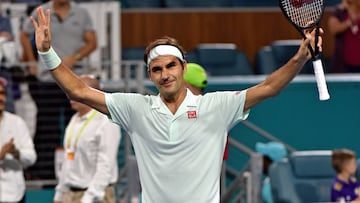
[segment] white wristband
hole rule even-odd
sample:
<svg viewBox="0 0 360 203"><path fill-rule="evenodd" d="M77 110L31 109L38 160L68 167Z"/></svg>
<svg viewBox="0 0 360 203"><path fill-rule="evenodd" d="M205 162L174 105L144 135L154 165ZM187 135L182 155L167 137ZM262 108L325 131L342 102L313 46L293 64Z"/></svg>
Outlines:
<svg viewBox="0 0 360 203"><path fill-rule="evenodd" d="M61 63L61 59L60 58L51 46L50 49L48 51L44 52L42 52L38 51L38 53L43 62L44 63L47 70L53 70L58 67Z"/></svg>

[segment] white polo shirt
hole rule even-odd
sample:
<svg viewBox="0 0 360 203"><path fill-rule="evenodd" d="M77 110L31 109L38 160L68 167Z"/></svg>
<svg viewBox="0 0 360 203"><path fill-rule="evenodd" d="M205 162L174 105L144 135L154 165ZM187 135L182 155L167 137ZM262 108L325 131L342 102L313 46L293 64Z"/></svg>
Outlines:
<svg viewBox="0 0 360 203"><path fill-rule="evenodd" d="M105 96L111 119L122 126L129 133L137 158L142 189L142 199L144 203L216 203L220 202L219 191L219 183L222 160L226 141L226 136L229 129L237 123L247 118L249 112L243 112L246 95L246 90L239 92L232 91L208 93L203 96L195 96L188 89L186 97L174 116L162 101L159 95L155 96L145 96L140 94L118 93L107 93Z"/></svg>
<svg viewBox="0 0 360 203"><path fill-rule="evenodd" d="M118 177L117 155L121 137L120 127L112 122L103 114L94 110L92 110L80 117L78 113L74 114L66 128L65 138L63 143L65 152L58 184L56 187L56 192L54 196L54 201L64 202L64 192L69 191L69 187L87 188L82 198L82 202L95 202L98 200L103 200L107 186L117 181ZM70 150L74 153L74 159L70 160L67 158L67 154Z"/></svg>

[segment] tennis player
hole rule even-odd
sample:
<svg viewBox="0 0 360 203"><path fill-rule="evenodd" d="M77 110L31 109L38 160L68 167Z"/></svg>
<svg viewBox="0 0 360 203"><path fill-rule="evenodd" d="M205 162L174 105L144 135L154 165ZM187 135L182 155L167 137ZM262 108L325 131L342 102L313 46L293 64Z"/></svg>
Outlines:
<svg viewBox="0 0 360 203"><path fill-rule="evenodd" d="M220 202L219 187L220 174L227 133L234 125L247 118L250 108L268 98L276 96L297 74L303 66L311 57L307 47L309 44L314 45L315 31L305 30L307 39L303 41L297 53L285 65L274 72L264 81L257 85L244 90L215 92L196 96L186 88L183 76L187 69L183 50L174 38L166 37L158 39L149 44L145 51L144 57L150 79L155 85L160 93L156 96L131 93L107 93L89 87L67 68L51 47L50 16L50 10L44 11L40 6L37 10L38 20L31 19L36 31L36 45L41 58L58 84L71 99L84 103L107 115L116 123L122 126L129 133L137 158L142 189L142 202L147 203L216 203ZM321 49L321 37L317 45Z"/></svg>

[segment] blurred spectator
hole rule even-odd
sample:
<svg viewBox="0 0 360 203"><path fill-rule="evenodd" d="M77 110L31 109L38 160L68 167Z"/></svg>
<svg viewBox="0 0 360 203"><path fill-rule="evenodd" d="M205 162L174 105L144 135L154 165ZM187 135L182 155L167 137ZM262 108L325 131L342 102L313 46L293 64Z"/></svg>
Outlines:
<svg viewBox="0 0 360 203"><path fill-rule="evenodd" d="M277 142L273 142L263 143L258 142L257 144L256 142L255 148L257 152L263 155L263 173L265 177L264 178L262 186L261 193L262 200L266 203L273 203L271 191L270 177L269 179L268 175L268 171L270 166L273 162L278 161L285 157L287 154L286 147L282 144Z"/></svg>
<svg viewBox="0 0 360 203"><path fill-rule="evenodd" d="M0 57L3 63L0 68L0 76L4 77L8 80L8 84L6 88L7 95L6 110L10 112L15 113L24 119L29 128L32 138L34 137L35 133L36 114L37 112L33 99L29 96L28 85L26 82L25 74L23 68L19 66L15 65L19 60L16 50L17 45L15 44L10 19L11 14L10 10L6 10L6 14L1 13L0 18L0 41L2 41L0 44ZM16 1L10 1L13 2L18 2Z"/></svg>
<svg viewBox="0 0 360 203"><path fill-rule="evenodd" d="M331 202L347 202L360 201L360 182L358 182L354 176L357 168L356 161L356 155L353 151L346 149L341 149L337 150L334 150L332 156L332 165L337 174L332 183L331 190Z"/></svg>
<svg viewBox="0 0 360 203"><path fill-rule="evenodd" d="M15 59L15 55L11 55L11 53L15 51L15 49L11 49L12 46L14 48L13 36L11 24L10 19L2 10L0 6L0 77L3 77L7 79L8 83L6 90L7 95L6 110L13 113L15 112L14 105L14 101L13 103L14 98L12 89L13 85L10 71L6 64L9 60L12 61ZM9 48L9 50L6 49Z"/></svg>
<svg viewBox="0 0 360 203"><path fill-rule="evenodd" d="M113 123L103 114L84 104L72 100L70 101L72 108L76 111L67 127L64 142L64 147L65 151L64 158L59 178L59 183L56 188L56 193L54 199L54 203L90 203L94 202L109 203L115 203L115 197L114 184L116 183L118 174L117 159L117 151L119 146L121 135L119 126ZM100 89L99 81L94 77L90 75L83 75L79 77L89 86L96 89Z"/></svg>
<svg viewBox="0 0 360 203"><path fill-rule="evenodd" d="M360 0L343 0L340 4L336 6L334 12L329 18L328 22L328 26L330 33L334 35L335 41L334 54L332 60L332 65L331 72L341 73L348 72L360 72L360 58L358 52L360 48L360 33L359 29L360 23Z"/></svg>
<svg viewBox="0 0 360 203"><path fill-rule="evenodd" d="M23 172L23 169L35 163L36 159L36 154L30 133L25 123L22 118L5 110L5 101L7 97L5 90L7 84L7 80L0 76L0 189L0 202L11 203L24 202L25 188L25 180Z"/></svg>
<svg viewBox="0 0 360 203"><path fill-rule="evenodd" d="M29 85L26 79L25 73L23 69L23 68L15 66L11 68L12 80L16 85L18 88L18 93L14 95L14 105L16 114L23 118L29 128L31 136L34 139L36 128L36 122L37 108L35 103L29 92Z"/></svg>
<svg viewBox="0 0 360 203"><path fill-rule="evenodd" d="M13 36L11 24L9 17L3 13L1 7L0 9L0 40L1 42L6 41L13 41Z"/></svg>
<svg viewBox="0 0 360 203"><path fill-rule="evenodd" d="M54 160L54 153L48 154L49 150L53 152L61 141L61 137L64 133L65 124L68 123L74 111L72 110L67 97L61 89L57 85L42 63L36 63L36 57L31 40L34 32L34 28L28 17L24 22L20 35L20 40L22 44L24 52L24 59L28 62L34 62L27 68L32 80L29 89L38 109L35 140L36 146L39 152L39 162L33 167L40 167L40 163L47 163ZM82 60L91 54L97 48L97 40L92 21L87 10L79 7L78 4L70 0L52 0L41 5L45 9L51 9L52 45L62 59L64 63L76 73L81 74L85 72L85 68ZM55 179L54 174L45 175L41 174L34 174L33 178L48 179ZM42 169L53 171L54 164L41 166ZM37 17L34 10L31 14L36 20ZM33 172L37 173L38 169L34 168ZM48 153L40 153L40 150Z"/></svg>

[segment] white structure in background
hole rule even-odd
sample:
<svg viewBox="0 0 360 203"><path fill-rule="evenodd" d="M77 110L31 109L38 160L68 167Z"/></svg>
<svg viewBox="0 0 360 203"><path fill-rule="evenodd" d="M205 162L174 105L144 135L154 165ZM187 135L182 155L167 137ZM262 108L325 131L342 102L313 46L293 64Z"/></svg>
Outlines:
<svg viewBox="0 0 360 203"><path fill-rule="evenodd" d="M92 53L88 59L88 71L100 75L102 80L119 81L121 76L121 70L120 66L121 54L120 9L120 5L119 1L112 1L108 2L83 2L79 3L80 6L89 10L89 13L93 21L98 40L98 48ZM3 11L10 11L11 21L16 44L18 44L18 52L20 57L22 52L19 40L19 31L22 20L28 17L26 14L27 4L21 3L0 3Z"/></svg>
<svg viewBox="0 0 360 203"><path fill-rule="evenodd" d="M98 49L92 53L89 59L90 68L92 68L100 75L102 80L108 80L119 81L121 76L120 59L121 61L121 51L120 12L120 5L119 1L113 1L111 2L92 2L80 3L80 6L89 10L89 13L92 19L97 33L98 43Z"/></svg>

